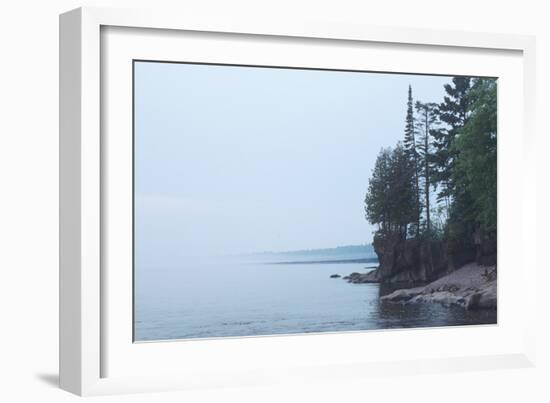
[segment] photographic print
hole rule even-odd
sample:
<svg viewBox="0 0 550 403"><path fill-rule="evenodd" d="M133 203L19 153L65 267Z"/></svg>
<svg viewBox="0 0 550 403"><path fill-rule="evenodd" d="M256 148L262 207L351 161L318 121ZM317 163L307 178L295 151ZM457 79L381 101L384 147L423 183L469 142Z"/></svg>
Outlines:
<svg viewBox="0 0 550 403"><path fill-rule="evenodd" d="M497 84L496 78L167 62L134 60L133 67L133 229L134 341L144 341L378 330L383 329L497 324Z"/></svg>

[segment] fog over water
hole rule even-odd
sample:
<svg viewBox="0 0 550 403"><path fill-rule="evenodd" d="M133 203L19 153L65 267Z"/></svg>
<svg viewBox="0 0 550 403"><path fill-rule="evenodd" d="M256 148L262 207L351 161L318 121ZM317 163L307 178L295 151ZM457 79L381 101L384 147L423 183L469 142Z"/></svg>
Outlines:
<svg viewBox="0 0 550 403"><path fill-rule="evenodd" d="M465 312L437 307L405 308L388 307L380 303L378 284L353 285L329 275L366 271L369 263L267 264L275 256L251 255L260 252L314 249L371 243L373 228L364 218L364 198L374 161L381 148L391 146L403 137L407 90L412 84L415 99L439 103L443 98L443 85L451 80L447 77L198 65L187 64L135 62L134 214L135 336L139 340L316 332L469 323ZM303 260L313 260L306 254Z"/></svg>
<svg viewBox="0 0 550 403"><path fill-rule="evenodd" d="M364 197L375 158L381 148L391 146L403 137L408 85L412 84L415 99L437 101L443 98L443 84L451 80L447 77L386 74L137 62L135 68L135 191L136 258L140 263L157 264L162 260L168 263L183 257L257 252L324 248L371 242L373 229L364 218Z"/></svg>

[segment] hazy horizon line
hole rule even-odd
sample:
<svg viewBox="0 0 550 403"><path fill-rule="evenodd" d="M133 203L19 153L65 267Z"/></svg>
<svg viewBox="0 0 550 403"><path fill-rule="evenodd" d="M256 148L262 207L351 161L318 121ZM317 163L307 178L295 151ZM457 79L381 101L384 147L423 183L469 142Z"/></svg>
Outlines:
<svg viewBox="0 0 550 403"><path fill-rule="evenodd" d="M260 255L265 254L284 254L299 253L308 252L333 251L339 250L347 248L354 248L367 247L372 246L372 242L368 242L360 244L352 244L340 245L332 247L310 248L305 249L287 250L272 250L253 252L243 253L237 254L234 256Z"/></svg>

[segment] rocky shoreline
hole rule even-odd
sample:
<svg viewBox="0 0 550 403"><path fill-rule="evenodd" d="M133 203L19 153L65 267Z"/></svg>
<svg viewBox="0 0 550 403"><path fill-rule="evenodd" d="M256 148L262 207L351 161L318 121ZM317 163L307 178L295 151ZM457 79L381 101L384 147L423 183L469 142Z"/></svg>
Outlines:
<svg viewBox="0 0 550 403"><path fill-rule="evenodd" d="M421 287L397 290L385 296L381 297L381 300L402 303L429 303L433 302L445 305L458 305L470 310L479 309L497 309L497 275L496 266L482 266L476 263L470 263L451 273L433 282Z"/></svg>
<svg viewBox="0 0 550 403"><path fill-rule="evenodd" d="M497 276L496 265L490 266L483 266L477 263L470 263L426 285L418 287L399 289L387 295L381 297L382 301L405 304L420 303L439 303L445 305L457 305L469 310L482 309L497 309ZM378 282L375 271L365 273L353 273L342 278L351 283L374 283Z"/></svg>
<svg viewBox="0 0 550 403"><path fill-rule="evenodd" d="M342 278L350 283L379 283L394 289L403 286L390 294L381 297L382 301L406 304L413 303L436 303L461 306L467 309L497 309L497 300L496 239L488 237L486 241L457 243L443 240L421 240L413 238L405 239L401 236L386 235L386 237L374 236L373 247L378 258L379 266L370 272L353 273Z"/></svg>
<svg viewBox="0 0 550 403"><path fill-rule="evenodd" d="M445 305L457 305L470 310L479 309L497 309L497 272L496 265L488 266L483 266L477 263L470 263L428 284L417 287L399 289L379 298L383 301L405 304L433 302ZM377 283L381 282L376 275L376 269L366 273L352 273L341 278L351 284ZM330 278L340 278L339 274L333 274Z"/></svg>

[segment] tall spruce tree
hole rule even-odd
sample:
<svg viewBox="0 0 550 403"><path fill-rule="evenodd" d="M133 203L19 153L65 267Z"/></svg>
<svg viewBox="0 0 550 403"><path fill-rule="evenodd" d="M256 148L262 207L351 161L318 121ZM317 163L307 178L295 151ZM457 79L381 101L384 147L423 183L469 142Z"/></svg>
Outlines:
<svg viewBox="0 0 550 403"><path fill-rule="evenodd" d="M408 90L407 111L405 121L405 128L403 145L408 158L414 173L414 189L415 193L414 208L416 212L416 219L412 226L412 231L418 238L420 229L421 205L420 196L419 173L419 159L416 142L415 131L415 126L413 104L412 88L409 84Z"/></svg>
<svg viewBox="0 0 550 403"><path fill-rule="evenodd" d="M419 118L416 123L416 128L419 134L420 175L422 179L424 187L423 191L425 212L425 229L428 235L431 233L430 211L430 187L432 184L432 166L433 164L431 148L431 136L435 129L435 125L437 121L437 104L433 103L425 103L417 101L415 105Z"/></svg>

